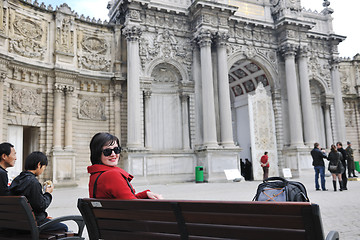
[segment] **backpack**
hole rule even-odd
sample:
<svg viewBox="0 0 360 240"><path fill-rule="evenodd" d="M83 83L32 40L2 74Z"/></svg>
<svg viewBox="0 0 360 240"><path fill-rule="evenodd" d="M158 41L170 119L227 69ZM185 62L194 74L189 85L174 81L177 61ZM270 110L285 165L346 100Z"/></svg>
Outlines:
<svg viewBox="0 0 360 240"><path fill-rule="evenodd" d="M253 199L253 201L265 201L286 202L286 201L293 202L309 202L309 200L305 186L302 183L294 181L289 181L281 177L271 177L266 179L258 186L256 194Z"/></svg>

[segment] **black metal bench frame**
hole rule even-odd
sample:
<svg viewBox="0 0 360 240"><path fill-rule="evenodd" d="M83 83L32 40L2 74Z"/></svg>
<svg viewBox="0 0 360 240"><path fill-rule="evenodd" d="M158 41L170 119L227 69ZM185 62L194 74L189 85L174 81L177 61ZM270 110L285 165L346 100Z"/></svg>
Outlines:
<svg viewBox="0 0 360 240"><path fill-rule="evenodd" d="M82 216L78 215L62 216L64 217L55 218L50 221L38 226L31 207L25 196L0 196L0 239L29 239L33 240L46 239L78 239L76 240L83 239L82 235L85 224ZM77 225L78 229L78 233L45 232L43 230L44 228L55 223L63 222L65 221L74 221Z"/></svg>

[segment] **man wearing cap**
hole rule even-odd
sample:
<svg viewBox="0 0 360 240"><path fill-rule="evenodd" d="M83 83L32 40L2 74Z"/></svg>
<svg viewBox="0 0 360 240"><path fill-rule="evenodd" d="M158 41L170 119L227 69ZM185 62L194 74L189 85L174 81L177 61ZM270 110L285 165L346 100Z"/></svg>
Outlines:
<svg viewBox="0 0 360 240"><path fill-rule="evenodd" d="M354 162L353 149L351 147L351 142L349 141L347 141L347 146L346 151L347 155L348 173L349 178L354 177L358 177L355 174L355 166Z"/></svg>

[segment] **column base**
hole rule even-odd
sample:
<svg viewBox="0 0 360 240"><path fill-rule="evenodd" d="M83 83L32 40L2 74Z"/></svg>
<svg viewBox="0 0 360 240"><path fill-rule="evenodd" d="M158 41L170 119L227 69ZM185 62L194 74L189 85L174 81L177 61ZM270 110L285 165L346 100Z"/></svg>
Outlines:
<svg viewBox="0 0 360 240"><path fill-rule="evenodd" d="M76 185L75 178L75 153L72 151L67 151L54 149L52 153L52 162L51 160L52 166L52 179L55 184L66 185L66 186L71 185Z"/></svg>

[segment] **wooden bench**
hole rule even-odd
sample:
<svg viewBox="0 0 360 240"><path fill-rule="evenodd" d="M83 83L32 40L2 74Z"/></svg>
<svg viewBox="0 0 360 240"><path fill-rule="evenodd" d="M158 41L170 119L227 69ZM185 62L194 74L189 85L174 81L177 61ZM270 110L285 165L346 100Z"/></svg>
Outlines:
<svg viewBox="0 0 360 240"><path fill-rule="evenodd" d="M34 240L45 239L83 239L82 234L85 224L81 216L77 215L73 216L66 216L58 218L55 218L48 222L40 226L38 226L34 215L31 207L27 200L25 196L0 196L0 239L30 239ZM78 228L78 232L76 233L68 232L70 233L58 232L41 232L45 227L51 225L52 223L59 222L69 221L69 220L73 221L77 224Z"/></svg>
<svg viewBox="0 0 360 240"><path fill-rule="evenodd" d="M318 205L309 203L287 202L280 203L258 202L184 201L162 200L105 200L84 198L78 200L78 207L86 224L90 240L101 239L108 240L115 239L119 240L123 239L140 240L150 239L163 240L182 239L201 240L218 239L267 240L324 240L324 236L319 207ZM339 234L332 230L325 239L330 240L338 239Z"/></svg>

